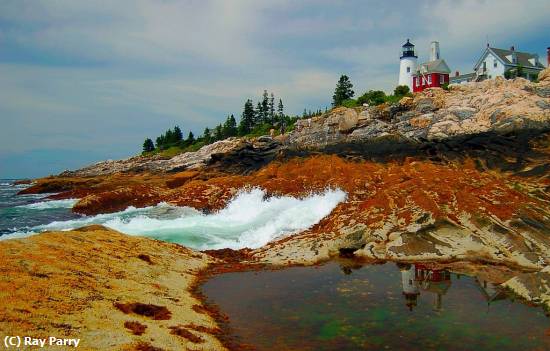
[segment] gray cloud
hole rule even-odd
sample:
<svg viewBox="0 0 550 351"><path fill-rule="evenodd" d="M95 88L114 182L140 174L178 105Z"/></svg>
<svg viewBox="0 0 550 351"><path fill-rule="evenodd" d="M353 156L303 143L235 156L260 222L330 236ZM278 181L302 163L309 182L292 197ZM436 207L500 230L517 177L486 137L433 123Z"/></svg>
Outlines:
<svg viewBox="0 0 550 351"><path fill-rule="evenodd" d="M422 58L426 58L429 41L435 39L441 42L443 56L453 69L465 70L470 68L482 49L486 34L496 46L516 45L520 49L544 54L550 4L546 1L421 1L413 3L406 1L241 1L150 1L146 0L90 1L48 1L0 0L0 124L0 174L28 174L28 167L15 159L44 157L41 168L44 174L60 170L63 158L71 168L101 158L120 157L136 153L144 137L151 137L176 124L196 133L223 120L228 113L240 114L245 99L258 97L265 88L284 100L288 113L300 113L305 108L323 108L329 104L335 82L342 73L350 74L357 93L370 89L392 90L396 82L400 46L406 37L413 39Z"/></svg>

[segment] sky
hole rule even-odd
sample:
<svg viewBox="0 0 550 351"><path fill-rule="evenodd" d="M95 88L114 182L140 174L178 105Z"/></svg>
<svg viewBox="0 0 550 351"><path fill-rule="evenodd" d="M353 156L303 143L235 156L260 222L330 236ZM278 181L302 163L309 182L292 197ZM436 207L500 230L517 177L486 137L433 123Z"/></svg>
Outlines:
<svg viewBox="0 0 550 351"><path fill-rule="evenodd" d="M390 91L397 85L401 45L409 38L415 44L420 62L427 61L430 41L439 40L442 56L453 71L469 72L481 54L488 40L491 46L538 53L544 63L550 40L550 0L434 1L234 0L156 0L86 0L0 0L0 178L18 178L47 176L102 160L124 158L140 153L144 138L154 138L169 128L179 124L185 135L191 130L197 136L207 127L214 127L232 113L239 119L245 99L258 100L265 88L282 99L287 114L301 114L304 108L315 110L329 106L336 82L341 74L350 76L357 96L370 89Z"/></svg>

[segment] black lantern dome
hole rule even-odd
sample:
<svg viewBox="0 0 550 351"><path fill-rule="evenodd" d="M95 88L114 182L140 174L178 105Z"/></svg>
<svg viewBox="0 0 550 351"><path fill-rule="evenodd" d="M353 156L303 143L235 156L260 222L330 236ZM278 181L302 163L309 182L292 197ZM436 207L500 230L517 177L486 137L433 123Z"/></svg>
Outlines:
<svg viewBox="0 0 550 351"><path fill-rule="evenodd" d="M402 54L400 58L401 59L405 57L412 57L417 58L416 54L415 56L414 46L410 41L408 38L407 41L403 46L402 44Z"/></svg>

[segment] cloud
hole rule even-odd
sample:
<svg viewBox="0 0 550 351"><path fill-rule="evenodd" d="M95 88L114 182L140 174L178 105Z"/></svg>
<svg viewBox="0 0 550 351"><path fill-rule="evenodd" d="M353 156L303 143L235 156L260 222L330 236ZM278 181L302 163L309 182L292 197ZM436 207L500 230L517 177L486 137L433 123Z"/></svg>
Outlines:
<svg viewBox="0 0 550 351"><path fill-rule="evenodd" d="M285 1L225 0L201 1L151 0L83 1L61 0L0 1L0 124L0 153L50 157L58 151L42 154L36 150L75 150L75 153L59 151L71 166L91 159L81 156L90 153L108 158L136 153L145 137L154 137L175 124L198 133L221 122L231 113L239 116L246 98L257 100L265 88L284 100L286 112L300 114L303 109L323 108L329 104L335 84L340 74L349 74L357 94L369 89L393 90L397 80L400 46L407 37L413 39L422 60L426 59L430 40L440 40L442 53L452 69L469 70L483 47L486 35L498 46L516 45L520 49L544 53L550 25L545 17L550 11L549 1L533 0L519 4L515 1L418 1L413 4L404 0L385 2L352 0L343 2L324 0ZM18 168L11 157L2 160Z"/></svg>

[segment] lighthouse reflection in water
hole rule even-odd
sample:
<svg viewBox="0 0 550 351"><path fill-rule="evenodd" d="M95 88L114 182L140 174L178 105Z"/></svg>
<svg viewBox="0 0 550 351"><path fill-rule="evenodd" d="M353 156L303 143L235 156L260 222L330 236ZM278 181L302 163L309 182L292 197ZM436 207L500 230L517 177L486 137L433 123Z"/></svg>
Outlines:
<svg viewBox="0 0 550 351"><path fill-rule="evenodd" d="M229 318L229 325L235 338L252 345L259 350L439 350L453 351L474 350L516 351L521 350L550 350L550 322L542 308L532 307L518 300L499 285L518 273L505 269L468 264L442 265L437 263L397 264L391 262L367 264L359 260L342 258L319 266L295 267L282 270L238 272L216 275L201 287L208 302L216 304Z"/></svg>
<svg viewBox="0 0 550 351"><path fill-rule="evenodd" d="M432 268L422 264L402 264L397 264L401 274L403 293L406 305L411 312L417 306L420 294L429 294L433 295L433 311L441 311L443 306L443 297L452 285L451 274L448 270ZM498 285L487 281L479 277L474 277L474 280L481 294L488 303L505 298L504 292L498 288ZM460 274L455 274L456 279L460 279Z"/></svg>

